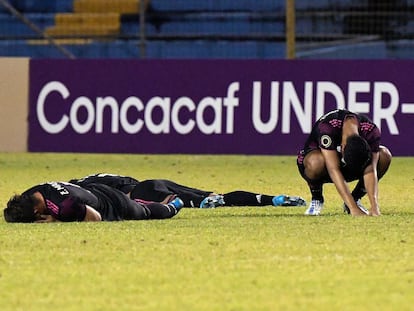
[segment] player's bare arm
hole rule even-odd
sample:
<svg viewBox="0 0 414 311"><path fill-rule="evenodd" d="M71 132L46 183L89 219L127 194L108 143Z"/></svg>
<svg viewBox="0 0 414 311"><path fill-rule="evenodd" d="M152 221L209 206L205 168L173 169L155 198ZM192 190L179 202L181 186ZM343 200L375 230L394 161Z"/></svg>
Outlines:
<svg viewBox="0 0 414 311"><path fill-rule="evenodd" d="M351 212L351 215L356 216L365 215L357 206L355 201L351 194L350 190L348 186L340 169L340 165L336 150L331 150L321 149L322 154L325 160L325 164L329 175L337 190L341 197L345 203L349 208Z"/></svg>
<svg viewBox="0 0 414 311"><path fill-rule="evenodd" d="M375 216L380 216L380 211L378 201L378 186L377 165L379 157L379 153L372 153L372 161L370 165L365 169L364 174L364 183L370 203L370 215Z"/></svg>
<svg viewBox="0 0 414 311"><path fill-rule="evenodd" d="M101 217L100 213L90 206L86 205L86 210L85 219L84 217L83 221L102 221L102 217Z"/></svg>

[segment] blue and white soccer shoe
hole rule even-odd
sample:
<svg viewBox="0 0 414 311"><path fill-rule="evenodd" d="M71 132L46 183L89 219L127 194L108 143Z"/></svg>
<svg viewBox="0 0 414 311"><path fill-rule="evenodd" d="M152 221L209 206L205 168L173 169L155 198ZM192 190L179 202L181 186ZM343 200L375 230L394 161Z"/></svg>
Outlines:
<svg viewBox="0 0 414 311"><path fill-rule="evenodd" d="M296 196L281 195L273 197L272 202L273 206L306 206L306 202L303 198Z"/></svg>
<svg viewBox="0 0 414 311"><path fill-rule="evenodd" d="M200 204L200 208L214 208L216 207L225 205L224 197L221 195L215 195L213 196L209 196L202 200L202 201Z"/></svg>
<svg viewBox="0 0 414 311"><path fill-rule="evenodd" d="M305 212L305 215L314 216L319 216L323 208L323 202L319 200L312 200L308 208Z"/></svg>

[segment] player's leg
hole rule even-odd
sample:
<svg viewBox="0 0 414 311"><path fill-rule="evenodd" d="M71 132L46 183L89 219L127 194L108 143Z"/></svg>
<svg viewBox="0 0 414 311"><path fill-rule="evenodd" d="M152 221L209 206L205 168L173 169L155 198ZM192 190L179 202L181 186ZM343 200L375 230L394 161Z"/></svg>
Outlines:
<svg viewBox="0 0 414 311"><path fill-rule="evenodd" d="M163 219L170 218L176 215L183 206L183 202L178 198L177 198L167 204L164 204L156 202L148 202L144 203L138 200L132 200L132 198L128 204L127 213L126 219L131 220L157 219Z"/></svg>
<svg viewBox="0 0 414 311"><path fill-rule="evenodd" d="M391 152L388 148L384 146L380 146L379 155L379 159L377 165L377 175L378 181L383 177L388 170L391 162L392 156ZM364 178L359 178L358 182L352 192L352 195L359 208L366 213L369 211L362 205L361 198L365 196L366 192L364 184ZM349 208L344 204L343 208L346 213L350 214Z"/></svg>
<svg viewBox="0 0 414 311"><path fill-rule="evenodd" d="M185 207L193 207L197 208L201 206L201 203L205 198L210 196L213 192L198 189L179 184L170 180L160 179L145 181L144 186L148 187L147 188L145 193L149 199L151 196L151 191L160 195L158 196L165 196L163 195L171 196L171 194L178 196L183 202Z"/></svg>
<svg viewBox="0 0 414 311"><path fill-rule="evenodd" d="M273 205L272 201L273 197L271 196L256 194L250 192L242 191L234 191L227 193L223 194L224 200L226 205L231 206L260 206Z"/></svg>
<svg viewBox="0 0 414 311"><path fill-rule="evenodd" d="M298 167L302 177L307 181L312 196L312 200L324 201L323 194L323 185L329 177L326 167L324 158L320 150L313 150L306 155L302 160L298 158Z"/></svg>
<svg viewBox="0 0 414 311"><path fill-rule="evenodd" d="M161 202L168 196L174 194L166 187L161 183L156 180L144 180L137 184L134 188L130 193L131 199L140 199L157 202Z"/></svg>
<svg viewBox="0 0 414 311"><path fill-rule="evenodd" d="M311 201L309 206L305 213L307 215L319 215L323 207L324 200L323 193L323 185L328 179L329 181L329 176L326 167L324 158L320 150L313 150L306 154L305 155L303 151L299 153L297 160L298 169L301 175L306 181L309 187L311 194Z"/></svg>
<svg viewBox="0 0 414 311"><path fill-rule="evenodd" d="M377 171L378 179L380 180L386 173L388 170L392 160L392 155L390 151L387 147L384 146L380 146L379 161L378 160Z"/></svg>
<svg viewBox="0 0 414 311"><path fill-rule="evenodd" d="M161 202L165 201L169 202L168 198L170 198L174 196L178 196L183 202L185 207L199 207L202 200L208 196L209 196L211 192L209 192L189 187L181 185L169 180L157 179L153 180L145 180L141 182L131 191L130 196L133 199L142 199L150 201Z"/></svg>
<svg viewBox="0 0 414 311"><path fill-rule="evenodd" d="M391 163L392 158L392 154L388 148L384 146L380 146L379 155L379 159L377 165L377 175L378 181L385 175L388 170ZM366 193L365 187L364 186L364 182L363 178L361 178L356 185L353 191L352 190L352 195L356 201L360 200Z"/></svg>
<svg viewBox="0 0 414 311"><path fill-rule="evenodd" d="M283 195L273 196L264 194L260 194L244 191L239 190L223 194L223 198L226 206L267 206L271 205L276 206L302 206L306 204L304 199L296 196L291 196Z"/></svg>
<svg viewBox="0 0 414 311"><path fill-rule="evenodd" d="M164 186L168 188L168 190L174 193L183 200L185 207L197 208L199 207L203 208L207 207L214 207L220 205L224 204L222 196L217 195L211 191L203 190L179 184L170 180L159 180L159 182L163 182ZM209 202L214 202L213 206Z"/></svg>
<svg viewBox="0 0 414 311"><path fill-rule="evenodd" d="M145 220L150 219L151 212L150 211L147 206L147 204L141 203L133 200L129 200L126 204L126 207L125 220Z"/></svg>
<svg viewBox="0 0 414 311"><path fill-rule="evenodd" d="M182 207L183 206L183 202L179 203L174 203L181 199L176 198L175 200L168 204L154 203L150 203L146 205L146 206L150 212L150 219L162 219L171 218L177 214Z"/></svg>

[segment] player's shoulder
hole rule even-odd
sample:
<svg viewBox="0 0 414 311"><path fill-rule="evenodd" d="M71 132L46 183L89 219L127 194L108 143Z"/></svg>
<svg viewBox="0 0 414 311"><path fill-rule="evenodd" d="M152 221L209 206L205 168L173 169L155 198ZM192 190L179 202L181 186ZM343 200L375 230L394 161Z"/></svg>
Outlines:
<svg viewBox="0 0 414 311"><path fill-rule="evenodd" d="M356 114L348 110L344 109L337 109L328 112L320 117L317 122L329 122L332 120L342 120L348 115L356 115Z"/></svg>
<svg viewBox="0 0 414 311"><path fill-rule="evenodd" d="M367 116L363 114L358 114L358 119L360 131L363 133L372 133L374 132L378 134L376 135L380 135L380 131L376 124Z"/></svg>

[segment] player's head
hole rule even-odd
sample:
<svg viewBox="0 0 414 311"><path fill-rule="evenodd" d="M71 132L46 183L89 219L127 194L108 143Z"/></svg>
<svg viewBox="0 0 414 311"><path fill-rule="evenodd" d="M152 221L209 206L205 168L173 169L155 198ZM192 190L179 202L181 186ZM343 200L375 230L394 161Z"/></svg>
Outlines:
<svg viewBox="0 0 414 311"><path fill-rule="evenodd" d="M4 210L4 217L7 222L15 222L28 223L36 221L36 214L34 208L36 201L34 197L27 195L15 195L8 201L7 206Z"/></svg>
<svg viewBox="0 0 414 311"><path fill-rule="evenodd" d="M347 138L345 147L343 153L343 161L345 165L347 170L356 174L361 174L371 161L371 150L366 140L358 135L352 135Z"/></svg>

